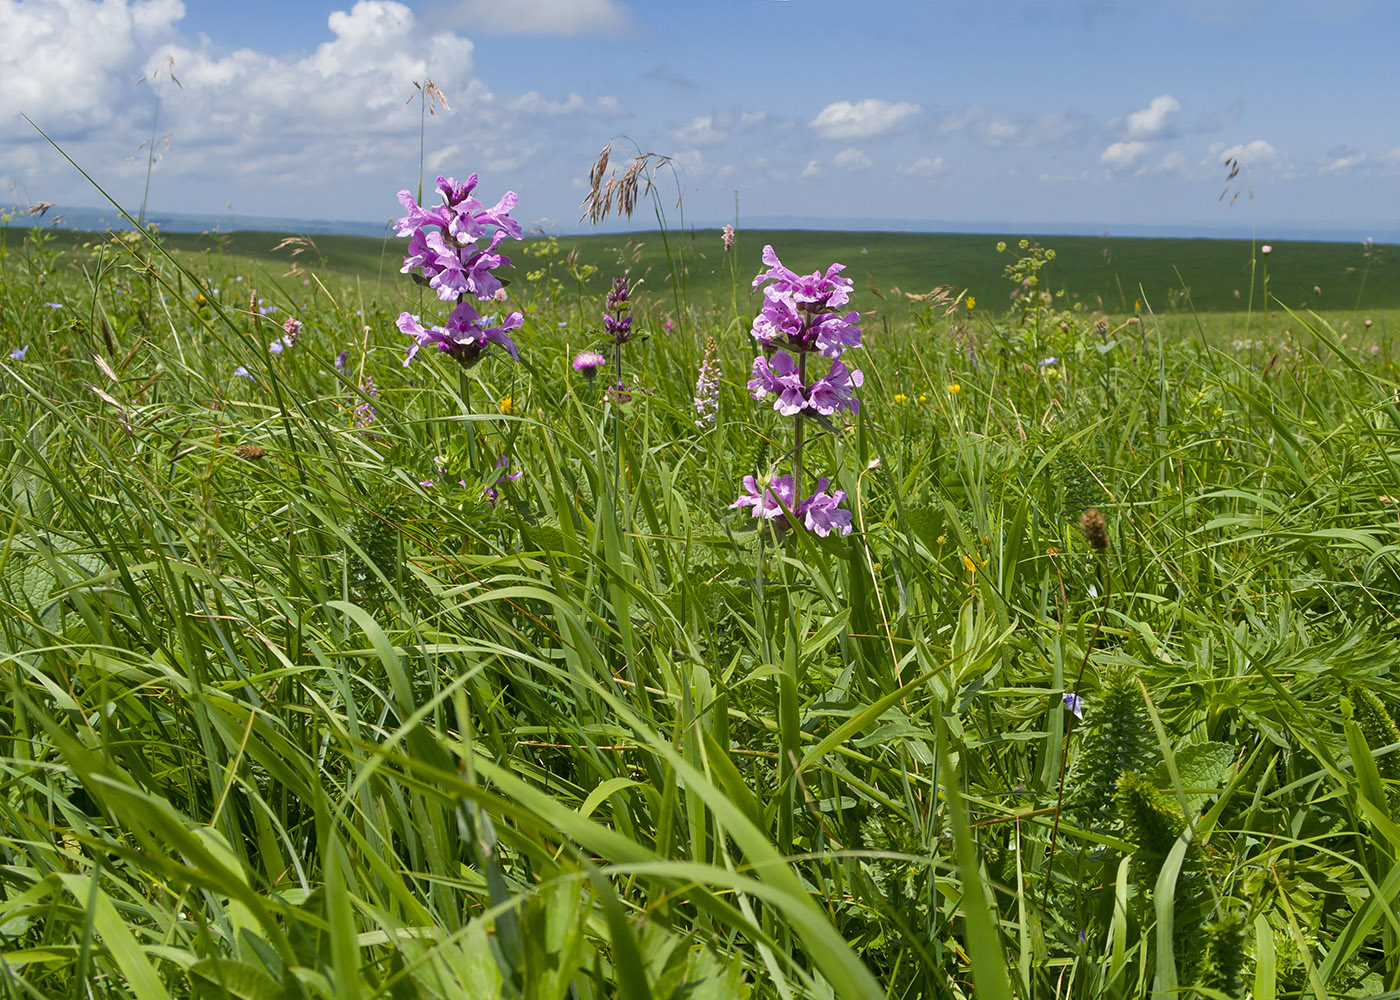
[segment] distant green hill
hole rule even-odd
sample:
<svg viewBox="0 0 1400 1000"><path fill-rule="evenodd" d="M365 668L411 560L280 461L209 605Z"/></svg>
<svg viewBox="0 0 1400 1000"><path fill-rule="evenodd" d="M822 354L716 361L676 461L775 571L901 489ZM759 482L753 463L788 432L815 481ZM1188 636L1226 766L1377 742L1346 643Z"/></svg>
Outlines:
<svg viewBox="0 0 1400 1000"><path fill-rule="evenodd" d="M855 279L864 309L873 308L867 296L883 297L887 308L904 307L904 298L895 291L923 293L941 284L976 296L979 308L1000 311L1006 304L1013 286L1002 276L1018 238L991 235L787 231L740 231L732 275L717 229L667 233L665 242L659 232L557 238L557 250L542 258L517 246L507 249L515 264L516 291L528 297L534 290L526 275L545 269L562 282L563 294L601 294L611 276L630 266L633 276L645 276L652 292L672 297L666 241L693 305L728 303L736 284L742 309L754 275L761 269L760 248L771 243L787 266L802 272L825 267L835 260L847 264L846 275ZM1262 301L1263 270L1267 263L1269 292L1291 308L1352 309L1400 308L1400 247L1376 246L1368 252L1360 243L1277 241L1266 259L1247 240L1034 236L1027 237L1057 252L1048 272L1051 288L1064 288L1087 307L1111 312L1133 312L1135 302L1158 313L1185 308L1188 302L1201 312L1233 312L1247 307L1251 282L1251 255L1255 264L1255 307ZM398 289L405 280L399 274L402 240L316 234L295 261L313 270L360 280L367 294L379 283ZM265 266L281 274L293 260L290 247L273 250L288 234L238 231L230 234L164 234L166 246L188 254L222 255L230 266ZM68 248L94 240L94 234L51 230L55 247ZM563 259L570 251L577 251L577 266L592 265L598 270L580 287ZM27 230L10 228L5 244L16 249ZM527 241L529 251L541 249L539 239ZM997 253L999 241L1010 245L1006 253Z"/></svg>

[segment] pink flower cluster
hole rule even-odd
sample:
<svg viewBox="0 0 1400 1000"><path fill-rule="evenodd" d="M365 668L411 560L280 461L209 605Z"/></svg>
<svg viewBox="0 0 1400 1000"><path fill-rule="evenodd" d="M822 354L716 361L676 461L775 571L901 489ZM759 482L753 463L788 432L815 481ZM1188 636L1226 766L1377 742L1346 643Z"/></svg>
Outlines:
<svg viewBox="0 0 1400 1000"><path fill-rule="evenodd" d="M776 525L787 526L793 516L809 530L822 537L827 537L833 530L845 536L852 531L852 514L839 506L846 496L843 490L826 493L831 481L826 477L819 478L814 493L795 504L795 490L793 477L788 475L775 477L762 483L753 476L745 476L743 480L744 493L732 504L731 508L751 507L754 518L763 518Z"/></svg>
<svg viewBox="0 0 1400 1000"><path fill-rule="evenodd" d="M421 347L434 345L464 366L474 365L490 342L500 343L515 357L517 348L505 332L521 327L523 315L513 312L498 326L493 326L465 301L469 298L500 301L505 291L494 271L511 261L496 249L505 238L522 239L522 227L508 214L519 201L515 192L507 192L496 205L488 208L471 195L479 180L474 173L461 185L455 179L439 177L436 188L442 199L440 206L420 207L408 190L399 192L399 200L409 213L397 222L398 235L410 238L402 273L420 272L414 278L434 290L440 300L458 302L445 327L423 327L418 317L405 312L399 316L397 326L416 340L405 361L406 366Z"/></svg>
<svg viewBox="0 0 1400 1000"><path fill-rule="evenodd" d="M763 309L754 321L751 334L766 350L754 359L748 390L755 400L773 396L775 410L798 421L795 455L801 458L801 422L810 413L828 417L839 410L857 411L859 404L853 392L863 384L862 371L849 369L841 359L844 350L862 346L858 312L839 310L848 303L853 282L840 276L844 265L832 264L826 271L800 275L783 266L772 247L765 246L761 258L768 268L754 279L755 288L766 283ZM821 477L812 495L798 499L794 476L777 476L762 484L749 475L743 481L745 492L730 507L750 507L754 517L763 517L776 526L788 527L794 520L824 538L834 530L843 535L851 533L851 513L839 507L847 495L840 489L828 495L829 478ZM808 381L808 360L818 354L830 359L829 369L823 377Z"/></svg>

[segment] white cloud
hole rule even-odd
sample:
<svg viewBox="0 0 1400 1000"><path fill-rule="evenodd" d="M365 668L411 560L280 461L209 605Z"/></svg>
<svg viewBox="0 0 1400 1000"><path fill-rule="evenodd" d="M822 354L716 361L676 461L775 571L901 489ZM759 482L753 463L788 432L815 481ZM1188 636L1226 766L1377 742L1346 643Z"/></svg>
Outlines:
<svg viewBox="0 0 1400 1000"><path fill-rule="evenodd" d="M155 68L155 63L136 69L142 60L151 59L149 49L157 38L168 33L185 12L181 0L141 0L98 3L75 0L0 0L0 24L4 24L4 44L0 48L0 134L27 125L13 120L22 111L52 131L76 125L88 128L113 119L113 95L127 92L143 71Z"/></svg>
<svg viewBox="0 0 1400 1000"><path fill-rule="evenodd" d="M862 151L853 147L849 147L836 154L832 161L833 165L841 169L847 170L868 168L874 165L873 160Z"/></svg>
<svg viewBox="0 0 1400 1000"><path fill-rule="evenodd" d="M445 0L424 14L424 20L429 23L489 34L575 36L616 34L628 28L629 20L626 8L615 0L508 0Z"/></svg>
<svg viewBox="0 0 1400 1000"><path fill-rule="evenodd" d="M1211 147L1216 154L1216 162L1223 163L1232 159L1237 160L1243 164L1256 165L1271 163L1280 158L1277 150L1268 141L1258 139L1246 144L1239 144L1226 148Z"/></svg>
<svg viewBox="0 0 1400 1000"><path fill-rule="evenodd" d="M1017 115L971 106L965 109L947 113L938 122L939 131L947 133L970 130L973 136L984 145L995 148L1012 146L1026 148L1075 145L1082 139L1087 127L1086 119L1080 114L1069 112L1055 112L1036 115Z"/></svg>
<svg viewBox="0 0 1400 1000"><path fill-rule="evenodd" d="M1154 172L1184 174L1188 166L1186 158L1180 151L1172 151L1162 158L1153 168Z"/></svg>
<svg viewBox="0 0 1400 1000"><path fill-rule="evenodd" d="M621 117L626 113L615 97L606 96L589 102L576 93L572 93L563 101L552 101L532 90L505 103L511 112L543 117L574 116L605 117Z"/></svg>
<svg viewBox="0 0 1400 1000"><path fill-rule="evenodd" d="M904 101L892 102L872 98L855 103L844 101L832 103L823 108L809 124L822 138L842 140L870 137L890 131L905 119L922 111L921 106Z"/></svg>
<svg viewBox="0 0 1400 1000"><path fill-rule="evenodd" d="M698 116L671 133L672 138L679 142L697 145L708 145L721 142L725 137L727 133L716 127L713 116Z"/></svg>
<svg viewBox="0 0 1400 1000"><path fill-rule="evenodd" d="M1358 165L1368 159L1363 151L1351 154L1334 157L1322 167L1323 174L1345 170Z"/></svg>
<svg viewBox="0 0 1400 1000"><path fill-rule="evenodd" d="M1114 142L1101 154L1099 162L1116 171L1125 171L1132 168L1146 153L1148 149L1147 143L1140 141Z"/></svg>
<svg viewBox="0 0 1400 1000"><path fill-rule="evenodd" d="M1124 131L1127 138L1132 140L1156 138L1164 134L1181 106L1178 100L1169 94L1155 97L1146 109L1133 112L1126 116L1124 123Z"/></svg>
<svg viewBox="0 0 1400 1000"><path fill-rule="evenodd" d="M671 138L680 144L698 146L714 145L723 142L734 134L765 123L768 117L766 112L745 112L737 115L731 111L722 111L711 115L698 116L671 132Z"/></svg>
<svg viewBox="0 0 1400 1000"><path fill-rule="evenodd" d="M900 172L916 176L931 176L941 171L944 166L944 157L933 158L927 157L920 157L911 164L901 165L897 168Z"/></svg>
<svg viewBox="0 0 1400 1000"><path fill-rule="evenodd" d="M801 172L800 176L806 178L816 176L822 172L817 160L814 159L809 161L805 168Z"/></svg>

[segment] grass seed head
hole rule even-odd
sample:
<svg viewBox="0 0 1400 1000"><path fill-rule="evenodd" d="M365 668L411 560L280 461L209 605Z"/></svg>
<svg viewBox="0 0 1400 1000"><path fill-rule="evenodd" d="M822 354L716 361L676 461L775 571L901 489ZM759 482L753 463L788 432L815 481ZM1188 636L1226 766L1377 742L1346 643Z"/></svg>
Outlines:
<svg viewBox="0 0 1400 1000"><path fill-rule="evenodd" d="M1090 508L1082 514L1080 521L1080 528L1091 547L1098 551L1108 550L1109 544L1109 538L1104 517L1097 508Z"/></svg>

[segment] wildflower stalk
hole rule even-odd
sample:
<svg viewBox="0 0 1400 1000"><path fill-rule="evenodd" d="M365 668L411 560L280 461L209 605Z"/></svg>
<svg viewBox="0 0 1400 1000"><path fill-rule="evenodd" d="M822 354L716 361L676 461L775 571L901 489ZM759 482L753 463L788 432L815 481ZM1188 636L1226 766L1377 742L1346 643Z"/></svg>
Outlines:
<svg viewBox="0 0 1400 1000"><path fill-rule="evenodd" d="M1109 543L1104 519L1096 508L1091 508L1082 515L1080 525L1103 570L1104 588L1094 628L1086 644L1074 682L1072 692L1077 704L1082 704L1079 694L1085 669L1103 625L1112 593L1112 573L1107 554ZM1076 716L1072 711L1068 716L1061 748L1057 785L1057 794L1041 901L1043 907L1048 897L1051 883L1064 795L1070 739L1073 732Z"/></svg>
<svg viewBox="0 0 1400 1000"><path fill-rule="evenodd" d="M459 395L464 414L469 416L472 412L470 400L471 390L470 378L466 369L459 367ZM468 468L476 469L475 429L474 422L469 419L465 421L466 453Z"/></svg>
<svg viewBox="0 0 1400 1000"><path fill-rule="evenodd" d="M800 412L794 416L794 446L793 455L794 499L799 502L803 496L802 487L802 466L804 435L804 414ZM803 352L798 355L798 374L800 383L806 386L807 353Z"/></svg>

